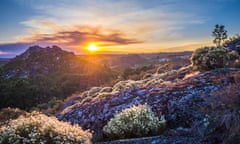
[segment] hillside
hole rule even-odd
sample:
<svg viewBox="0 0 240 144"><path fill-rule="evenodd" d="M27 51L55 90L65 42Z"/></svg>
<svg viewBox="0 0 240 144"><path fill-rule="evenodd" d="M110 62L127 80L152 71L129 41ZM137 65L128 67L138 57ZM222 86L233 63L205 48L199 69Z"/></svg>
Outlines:
<svg viewBox="0 0 240 144"><path fill-rule="evenodd" d="M92 138L86 140L101 144L138 143L142 144L149 143L185 143L190 144L194 143L198 144L207 143L211 144L224 142L228 143L239 142L238 138L239 124L240 117L238 113L239 107L239 89L240 83L239 54L226 48L206 47L198 49L192 54L191 52L173 53L129 55L93 55L87 56L85 55L77 56L70 52L67 52L56 46L44 48L37 46L33 46L23 53L2 66L2 74L0 78L0 95L1 99L0 104L1 108L11 107L15 107L30 111L35 110L41 111L49 115L56 114L56 118L51 119L41 114L29 113L16 109L7 108L0 111L6 118L0 121L0 125L4 126L12 121L8 119L19 119L24 122L23 117L17 117L22 114L28 121L30 116L30 120L36 120L31 117L43 117L53 123L57 123L62 126L62 122L67 122L73 124L77 124L83 129L85 134ZM142 111L143 117L138 118L134 117L130 120L126 118L133 116L134 113L129 112L116 123L112 125L112 131L116 137L111 137L103 130L118 114L130 109L136 110L142 106L148 106L152 112L151 116L146 122L147 126L141 126L139 131L139 120L145 121L146 116ZM155 133L148 129L150 121L154 119L153 115L158 120L164 121L164 127ZM129 122L137 122L137 125L132 126L128 126ZM131 127L134 133L140 133L139 135L135 135L128 131ZM44 126L45 120L41 121L39 126ZM132 61L125 65L118 65L128 61ZM149 131L144 135L140 134L146 130Z"/></svg>
<svg viewBox="0 0 240 144"><path fill-rule="evenodd" d="M43 108L47 109L49 105L53 105L57 103L61 103L61 101L70 95L76 92L80 92L85 90L93 86L97 86L106 83L110 82L117 77L116 73L109 68L103 65L93 63L85 59L79 57L70 52L64 51L60 48L56 46L43 48L38 46L32 46L23 53L10 60L5 64L1 67L0 80L0 96L2 99L0 102L0 107L16 107L28 110L34 107Z"/></svg>
<svg viewBox="0 0 240 144"><path fill-rule="evenodd" d="M219 114L219 117L223 111L227 111L228 107L222 106L222 108L217 110L217 106L224 104L231 104L231 99L235 99L237 95L228 96L234 88L239 87L239 79L240 69L219 69L206 72L192 72L190 67L180 68L178 71L170 71L166 73L158 74L153 75L149 78L137 81L123 81L118 83L111 88L93 88L76 97L73 101L69 101L65 106L63 111L58 115L58 119L71 122L72 123L78 123L83 129L90 129L95 131L95 139L100 140L105 139L102 133L102 129L113 116L117 112L132 106L146 103L151 106L154 112L160 117L163 113L168 123L168 130L162 135L166 137L171 137L166 140L176 139L176 137L184 137L180 143L217 143L223 139L217 136L223 134L226 129L219 123L220 119L215 119L214 117ZM227 96L230 100L221 99L221 95ZM205 123L208 123L206 127Z"/></svg>
<svg viewBox="0 0 240 144"><path fill-rule="evenodd" d="M12 59L8 60L1 68L0 75L0 96L3 100L0 103L0 108L9 107L16 107L28 110L33 108L46 109L50 107L54 107L58 109L57 105L61 105L62 101L74 93L82 92L94 86L100 86L102 85L111 86L116 82L126 79L141 79L144 75L156 73L159 67L166 70L177 69L183 66L190 64L189 58L189 54L183 55L184 54L170 53L161 56L152 54L140 55L85 55L76 55L71 52L64 51L60 47L56 46L48 47L44 48L39 46L31 46L26 51ZM125 73L129 68L133 68L131 73ZM175 57L168 57L171 55L175 55ZM183 59L182 56L186 56Z"/></svg>

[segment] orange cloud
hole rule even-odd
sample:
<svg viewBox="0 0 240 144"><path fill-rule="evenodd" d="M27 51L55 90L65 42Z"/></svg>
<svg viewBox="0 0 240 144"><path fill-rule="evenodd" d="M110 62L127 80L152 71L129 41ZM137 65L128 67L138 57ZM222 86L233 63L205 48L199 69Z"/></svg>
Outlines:
<svg viewBox="0 0 240 144"><path fill-rule="evenodd" d="M117 46L133 44L141 43L144 41L134 38L130 38L125 34L119 31L110 29L104 29L100 27L75 27L68 30L67 31L65 27L60 31L48 34L43 34L39 32L32 33L32 35L27 37L23 37L22 36L21 41L28 42L34 42L46 44L57 44L62 45L68 47L83 47L87 44L91 42L95 42L100 46L106 47L104 46Z"/></svg>

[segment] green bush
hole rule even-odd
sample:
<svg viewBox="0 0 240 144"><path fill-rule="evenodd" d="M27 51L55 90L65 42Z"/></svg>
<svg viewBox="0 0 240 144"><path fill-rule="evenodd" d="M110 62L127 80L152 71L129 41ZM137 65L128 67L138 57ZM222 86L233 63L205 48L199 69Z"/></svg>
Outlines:
<svg viewBox="0 0 240 144"><path fill-rule="evenodd" d="M105 135L112 139L130 138L137 137L141 137L145 136L156 135L160 133L164 130L166 125L166 121L163 116L162 116L160 120L155 115L149 106L145 104L145 105L134 106L126 109L119 113L115 115L115 117L110 120L106 126L104 126L103 131Z"/></svg>
<svg viewBox="0 0 240 144"><path fill-rule="evenodd" d="M200 48L196 50L193 54L191 58L192 64L194 70L209 70L217 68L229 67L233 66L236 60L239 59L239 56L237 52L228 50L228 49L221 47L203 47L205 48Z"/></svg>
<svg viewBox="0 0 240 144"><path fill-rule="evenodd" d="M20 116L20 117L16 119L11 121L8 125L2 126L0 129L0 144L10 143L21 144L19 143L32 144L40 144L38 143L47 144L45 143L52 144L60 144L65 143L69 144L74 143L82 143L86 144L87 143L91 143L91 139L92 135L89 131L84 131L77 125L71 125L67 123L58 121L56 118L46 116L46 115L37 112L33 112L25 116Z"/></svg>

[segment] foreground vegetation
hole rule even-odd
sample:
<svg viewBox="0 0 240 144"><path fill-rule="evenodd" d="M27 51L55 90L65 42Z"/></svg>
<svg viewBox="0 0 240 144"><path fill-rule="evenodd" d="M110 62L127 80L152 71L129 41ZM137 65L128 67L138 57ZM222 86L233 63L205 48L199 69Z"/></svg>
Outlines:
<svg viewBox="0 0 240 144"><path fill-rule="evenodd" d="M16 143L35 144L39 143L46 144L50 144L48 143L55 144L63 143L70 144L76 144L74 143L84 144L91 143L91 139L92 135L89 131L84 131L77 125L71 125L67 123L58 121L56 118L47 116L38 112L31 112L33 113L29 113L24 116L23 115L14 120L12 120L6 125L1 127L0 130L0 142L1 144L10 143Z"/></svg>
<svg viewBox="0 0 240 144"><path fill-rule="evenodd" d="M165 129L166 125L166 121L163 115L159 121L159 119L154 113L149 106L145 104L146 105L141 105L130 107L115 115L115 117L110 120L107 125L103 128L103 132L111 139L120 139L129 138L140 137L151 136L156 135L162 133Z"/></svg>

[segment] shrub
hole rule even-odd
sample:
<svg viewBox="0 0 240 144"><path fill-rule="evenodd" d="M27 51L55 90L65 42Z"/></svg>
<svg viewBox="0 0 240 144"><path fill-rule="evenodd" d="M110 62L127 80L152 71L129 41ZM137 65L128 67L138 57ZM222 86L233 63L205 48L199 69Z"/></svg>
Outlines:
<svg viewBox="0 0 240 144"><path fill-rule="evenodd" d="M154 114L150 107L145 104L145 105L134 106L126 109L119 113L114 116L103 129L103 131L110 139L129 138L147 136L152 135L156 135L160 133L164 130L166 125L166 121L163 116L162 116L160 120Z"/></svg>
<svg viewBox="0 0 240 144"><path fill-rule="evenodd" d="M200 48L196 50L193 54L191 58L193 69L198 70L209 70L217 68L230 67L232 66L235 61L235 60L239 59L239 55L235 51L231 51L225 48L221 47L203 47L205 48Z"/></svg>
<svg viewBox="0 0 240 144"><path fill-rule="evenodd" d="M54 144L61 143L91 143L91 139L92 135L89 131L84 131L77 125L71 125L67 123L58 121L56 118L46 116L46 115L38 113L39 112L33 112L25 116L20 116L20 117L16 119L11 121L8 126L4 126L0 128L0 142L1 144L8 143L24 143L28 144L43 143L43 144L48 143Z"/></svg>
<svg viewBox="0 0 240 144"><path fill-rule="evenodd" d="M11 119L16 119L21 115L25 115L28 113L24 111L17 108L4 108L0 110L0 127L3 125L7 124Z"/></svg>

